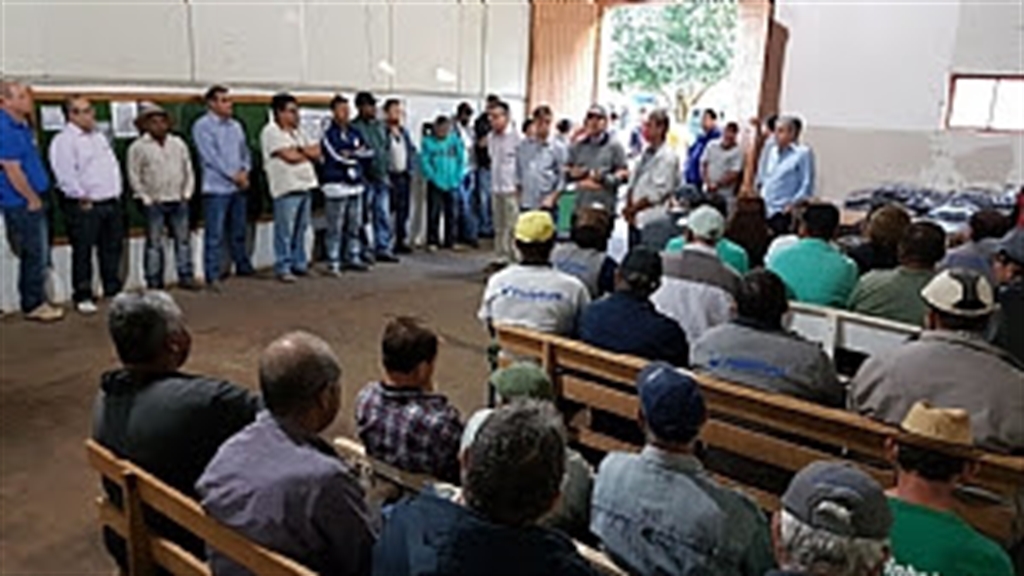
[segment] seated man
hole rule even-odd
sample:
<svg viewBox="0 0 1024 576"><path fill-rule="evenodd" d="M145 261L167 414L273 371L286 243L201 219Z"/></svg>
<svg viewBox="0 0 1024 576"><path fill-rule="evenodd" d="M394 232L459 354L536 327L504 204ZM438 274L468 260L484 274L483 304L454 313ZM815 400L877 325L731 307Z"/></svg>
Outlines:
<svg viewBox="0 0 1024 576"><path fill-rule="evenodd" d="M660 286L662 271L662 262L659 254L647 248L639 247L633 249L626 257L616 274L616 292L601 300L591 303L585 309L580 322L580 339L587 343L613 352L634 355L651 360L661 360L677 366L687 367L689 360L689 348L686 336L676 322L656 310L649 298Z"/></svg>
<svg viewBox="0 0 1024 576"><path fill-rule="evenodd" d="M998 300L1000 307L1000 314L994 330L993 341L999 347L1007 351L1016 358L1018 362L1024 365L1024 321L1020 320L1024 317L1024 228L1017 228L1006 236L999 245L994 265L994 272L999 284Z"/></svg>
<svg viewBox="0 0 1024 576"><path fill-rule="evenodd" d="M650 298L658 310L676 321L684 331L689 341L695 342L709 329L730 320L733 316L734 300L740 284L740 276L720 260L716 252L716 246L724 234L725 219L716 209L705 205L692 212L687 219L687 243L681 254L663 254L663 278L661 286Z"/></svg>
<svg viewBox="0 0 1024 576"><path fill-rule="evenodd" d="M370 572L371 551L375 536L362 490L352 470L318 434L334 421L341 403L341 367L331 348L322 339L304 332L292 332L277 339L262 352L259 363L259 380L267 411L261 412L255 421L224 444L196 484L204 509L214 518L261 545L285 555L321 574L362 575ZM211 566L215 576L246 575L250 572L215 551L211 553Z"/></svg>
<svg viewBox="0 0 1024 576"><path fill-rule="evenodd" d="M562 497L554 510L540 521L541 526L558 529L575 538L587 538L589 534L590 499L593 485L593 469L578 451L566 447L565 475L562 486ZM496 392L497 405L504 405L523 399L531 399L554 403L556 398L553 384L547 374L538 366L530 362L518 362L508 367L495 371L490 378L490 383ZM460 454L465 454L474 441L478 432L494 409L481 409L474 413L467 422L460 446Z"/></svg>
<svg viewBox="0 0 1024 576"><path fill-rule="evenodd" d="M542 211L531 211L520 215L514 231L516 247L521 255L521 262L507 267L490 278L484 292L478 316L491 329L496 325L511 325L566 336L576 335L580 313L590 301L589 291L579 279L551 268L551 256L555 241L555 225L549 213Z"/></svg>
<svg viewBox="0 0 1024 576"><path fill-rule="evenodd" d="M782 498L781 509L773 516L772 533L776 558L780 569L768 572L767 576L881 576L890 551L889 531L892 526L892 517L882 487L872 478L850 463L819 461L809 465L795 475Z"/></svg>
<svg viewBox="0 0 1024 576"><path fill-rule="evenodd" d="M587 288L592 300L614 290L614 273L617 263L606 253L611 228L610 217L603 208L582 208L575 213L572 227L570 242L559 243L554 249L551 259L555 269L580 279Z"/></svg>
<svg viewBox="0 0 1024 576"><path fill-rule="evenodd" d="M966 269L941 271L923 290L922 295L929 308L926 331L919 338L887 354L870 357L850 383L848 402L850 409L891 424L899 424L915 402L925 399L937 407L964 408L971 416L976 445L989 450L1011 452L1024 451L1024 371L1009 354L985 341L985 334L995 308L993 289L982 275Z"/></svg>
<svg viewBox="0 0 1024 576"><path fill-rule="evenodd" d="M1012 223L1008 218L997 210L991 209L982 209L970 216L969 222L970 236L967 242L949 251L940 265L940 269L963 268L973 270L983 275L992 283L996 281L992 271L991 262L997 252L1000 239L1010 230Z"/></svg>
<svg viewBox="0 0 1024 576"><path fill-rule="evenodd" d="M811 204L803 212L799 233L800 241L769 257L767 267L781 277L797 301L831 307L845 308L858 279L857 265L849 258L841 253L831 242L835 237L840 221L839 209L830 204Z"/></svg>
<svg viewBox="0 0 1024 576"><path fill-rule="evenodd" d="M746 249L739 244L723 236L718 241L715 246L716 252L720 260L740 275L746 274L750 268L750 259ZM725 219L728 209L725 199L720 196L714 195L700 200L698 204L709 206L717 210ZM680 253L686 245L686 236L684 234L670 239L664 245L664 251L670 253ZM687 221L686 217L680 221L680 225L685 229Z"/></svg>
<svg viewBox="0 0 1024 576"><path fill-rule="evenodd" d="M789 308L785 285L773 272L758 270L747 275L743 280L737 300L738 316L734 321L711 329L694 345L692 366L722 379L769 391L788 395L835 407L843 407L845 402L845 388L838 380L834 365L819 344L810 342L784 328L783 320Z"/></svg>
<svg viewBox="0 0 1024 576"><path fill-rule="evenodd" d="M937 576L973 575L1012 576L1014 571L1008 556L997 544L976 531L954 513L956 486L970 473L973 441L969 416L964 410L932 408L922 401L913 406L901 425L904 434L888 442L887 447L897 470L896 486L890 492L889 504L894 520L891 532L892 558L886 568L886 574L925 574Z"/></svg>
<svg viewBox="0 0 1024 576"><path fill-rule="evenodd" d="M445 396L434 392L434 372L438 351L438 336L415 318L400 317L389 322L385 328L382 344L382 361L385 373L384 381L370 383L361 390L357 398L356 419L359 436L365 446L368 455L409 472L424 473L449 482L457 482L459 477L458 450L463 429L458 411L449 404Z"/></svg>
<svg viewBox="0 0 1024 576"><path fill-rule="evenodd" d="M560 416L550 403L522 400L497 409L487 418L463 459L462 483L464 505L426 493L398 503L389 515L373 555L373 574L381 576L407 576L425 574L515 574L519 576L596 576L596 572L577 552L571 540L562 534L536 525L559 501L565 469L565 438Z"/></svg>
<svg viewBox="0 0 1024 576"><path fill-rule="evenodd" d="M739 493L719 485L703 468L694 451L700 431L708 416L697 382L665 363L652 363L640 372L637 381L640 399L640 423L646 432L647 443L640 455L614 452L607 455L599 467L593 495L591 529L614 559L632 574L727 574L733 576L762 576L773 564L767 522L755 503Z"/></svg>
<svg viewBox="0 0 1024 576"><path fill-rule="evenodd" d="M191 337L180 309L169 294L161 291L120 293L111 303L108 318L109 331L123 368L104 373L94 407L93 438L117 456L131 461L187 496L195 497L194 483L222 443L255 419L259 404L258 398L245 389L222 380L179 372L191 353ZM156 525L162 533L197 555L205 555L203 543L162 518ZM104 542L123 570L127 569L124 539L104 529ZM113 484L104 486L111 500L120 504L120 493Z"/></svg>
<svg viewBox="0 0 1024 576"><path fill-rule="evenodd" d="M860 278L849 301L849 308L854 312L919 326L923 324L928 308L919 294L934 276L936 266L945 254L946 235L942 228L932 222L920 222L909 225L898 246L899 267L891 270L875 270Z"/></svg>

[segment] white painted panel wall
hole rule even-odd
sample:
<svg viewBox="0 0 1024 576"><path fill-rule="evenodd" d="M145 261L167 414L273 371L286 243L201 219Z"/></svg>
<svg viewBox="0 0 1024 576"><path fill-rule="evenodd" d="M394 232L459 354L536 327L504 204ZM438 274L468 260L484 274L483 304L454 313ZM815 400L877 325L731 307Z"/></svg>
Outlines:
<svg viewBox="0 0 1024 576"><path fill-rule="evenodd" d="M463 94L477 94L482 92L483 80L483 60L485 52L484 41L484 26L486 9L482 3L476 1L460 4L460 25L458 50L459 64L459 92Z"/></svg>
<svg viewBox="0 0 1024 576"><path fill-rule="evenodd" d="M300 85L304 80L303 19L304 5L298 0L283 3L263 4L240 2L224 2L217 0L197 0L192 6L195 41L196 62L195 79L200 82L274 82L289 85Z"/></svg>
<svg viewBox="0 0 1024 576"><path fill-rule="evenodd" d="M485 38L485 84L487 92L496 93L504 97L518 96L525 98L529 55L530 17L530 5L525 2L487 3Z"/></svg>
<svg viewBox="0 0 1024 576"><path fill-rule="evenodd" d="M393 40L392 38L394 65L397 72L393 82L394 89L401 90L456 93L458 89L459 55L459 5L455 3L422 3L400 2L391 5Z"/></svg>
<svg viewBox="0 0 1024 576"><path fill-rule="evenodd" d="M974 0L962 2L960 6L960 18L953 64L954 71L989 72L1024 74L1024 5L1018 0L1006 0L984 1Z"/></svg>
<svg viewBox="0 0 1024 576"><path fill-rule="evenodd" d="M364 87L378 91L391 89L391 77L381 67L382 63L389 64L393 61L390 52L390 9L384 1L325 3L309 3L305 9L305 30L308 40L309 75L308 82L315 85L337 85L345 87Z"/></svg>

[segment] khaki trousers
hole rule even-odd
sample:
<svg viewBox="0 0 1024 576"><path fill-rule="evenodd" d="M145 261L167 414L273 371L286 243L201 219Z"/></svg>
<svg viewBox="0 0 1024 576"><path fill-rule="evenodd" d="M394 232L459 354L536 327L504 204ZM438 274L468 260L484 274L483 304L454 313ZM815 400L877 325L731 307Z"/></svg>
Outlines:
<svg viewBox="0 0 1024 576"><path fill-rule="evenodd" d="M516 193L494 193L492 197L492 212L494 227L494 242L496 258L499 262L510 263L517 260L515 251L514 238L514 229L519 216L518 199Z"/></svg>

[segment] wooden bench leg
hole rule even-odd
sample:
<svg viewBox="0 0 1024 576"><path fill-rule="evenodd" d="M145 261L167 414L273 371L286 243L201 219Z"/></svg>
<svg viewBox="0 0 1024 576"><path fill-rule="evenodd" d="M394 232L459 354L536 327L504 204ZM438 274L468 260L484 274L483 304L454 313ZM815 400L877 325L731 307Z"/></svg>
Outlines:
<svg viewBox="0 0 1024 576"><path fill-rule="evenodd" d="M127 549L129 572L131 576L155 576L155 570L151 552L150 540L144 517L144 509L138 488L138 477L132 472L128 471L123 474L124 502L128 526L127 543Z"/></svg>

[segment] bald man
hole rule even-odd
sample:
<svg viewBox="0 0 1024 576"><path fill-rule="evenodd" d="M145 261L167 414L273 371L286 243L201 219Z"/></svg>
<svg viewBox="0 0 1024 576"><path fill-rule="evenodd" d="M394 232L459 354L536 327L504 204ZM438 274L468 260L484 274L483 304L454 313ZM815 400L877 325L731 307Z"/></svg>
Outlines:
<svg viewBox="0 0 1024 576"><path fill-rule="evenodd" d="M63 310L47 303L45 291L45 279L49 256L49 245L45 212L45 199L51 182L36 146L34 132L29 121L34 111L33 99L28 87L17 82L0 81L0 210L3 214L12 251L19 256L18 288L20 296L20 307L26 319L43 322L57 321L63 317Z"/></svg>
<svg viewBox="0 0 1024 576"><path fill-rule="evenodd" d="M266 411L260 413L255 422L224 443L196 485L207 513L262 545L290 557L319 573L345 576L370 574L371 550L377 534L354 472L318 434L333 422L341 405L341 365L329 345L317 336L304 332L292 332L277 339L260 354L259 377ZM212 553L211 565L216 576L248 575L247 571L220 554Z"/></svg>

